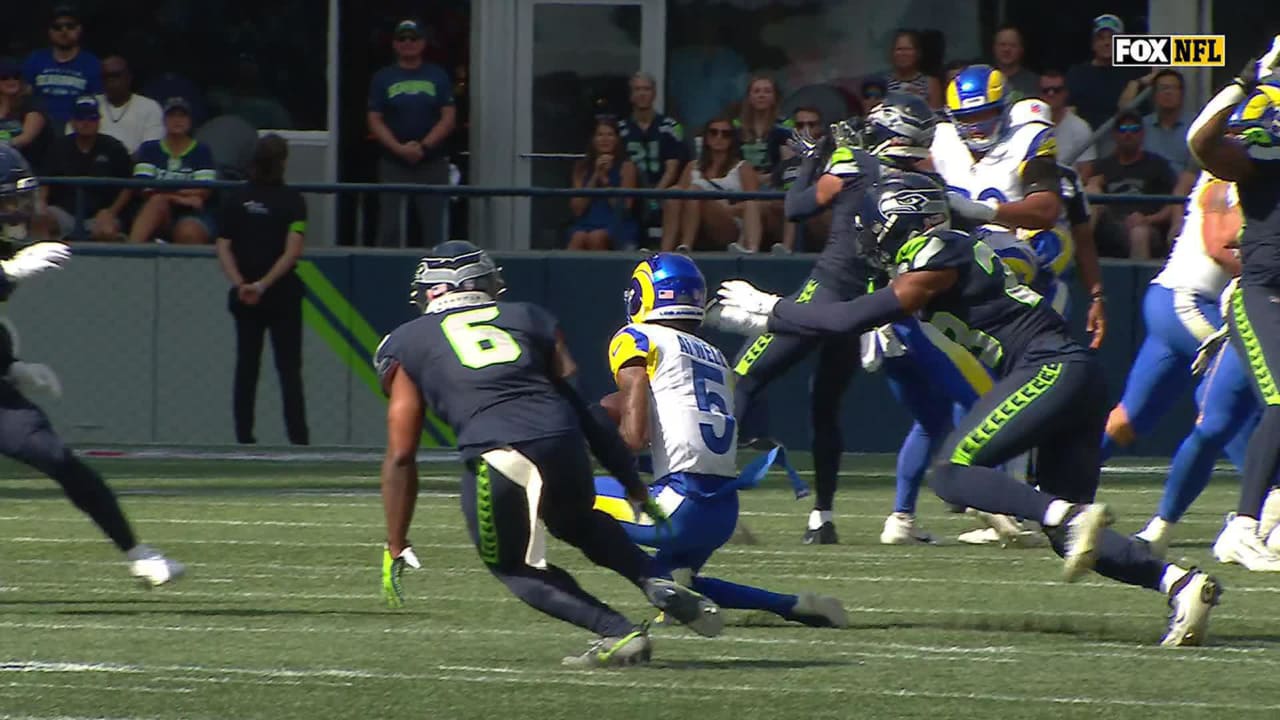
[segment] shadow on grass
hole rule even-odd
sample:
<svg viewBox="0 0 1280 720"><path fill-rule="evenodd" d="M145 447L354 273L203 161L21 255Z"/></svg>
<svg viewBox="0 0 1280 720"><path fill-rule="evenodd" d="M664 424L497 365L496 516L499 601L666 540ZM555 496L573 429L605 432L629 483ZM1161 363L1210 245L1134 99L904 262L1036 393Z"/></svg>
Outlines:
<svg viewBox="0 0 1280 720"><path fill-rule="evenodd" d="M773 659L767 658L745 658L717 659L711 658L696 660L665 660L653 661L650 666L659 669L690 670L720 670L775 669L779 670L830 667L846 667L863 664L856 660L837 660L814 658Z"/></svg>

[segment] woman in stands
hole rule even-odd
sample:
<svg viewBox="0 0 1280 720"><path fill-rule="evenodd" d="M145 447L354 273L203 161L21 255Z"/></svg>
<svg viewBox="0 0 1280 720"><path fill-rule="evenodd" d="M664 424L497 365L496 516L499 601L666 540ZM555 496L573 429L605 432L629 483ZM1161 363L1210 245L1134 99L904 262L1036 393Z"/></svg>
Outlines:
<svg viewBox="0 0 1280 720"><path fill-rule="evenodd" d="M738 131L743 157L757 172L760 177L768 178L781 159L781 150L786 144L790 136L790 129L780 113L780 101L777 86L771 78L761 75L751 77L738 117L734 119L734 126Z"/></svg>
<svg viewBox="0 0 1280 720"><path fill-rule="evenodd" d="M24 93L24 84L19 63L11 58L0 58L0 143L16 148L39 171L41 170L42 150L45 145L43 135L47 122L38 104L38 100L28 93Z"/></svg>
<svg viewBox="0 0 1280 720"><path fill-rule="evenodd" d="M664 207L664 227L662 247L663 251L702 249L722 250L731 248L739 251L754 252L760 248L762 229L760 204L755 200L740 201L724 199L669 200ZM681 189L716 190L728 192L754 192L760 188L759 176L751 164L744 160L738 134L730 118L722 116L709 121L705 127L701 152L698 158L686 165L678 185Z"/></svg>
<svg viewBox="0 0 1280 720"><path fill-rule="evenodd" d="M638 231L630 212L634 198L575 197L570 199L570 207L576 219L569 229L569 250L591 250L630 249L635 247ZM573 188L635 188L637 184L637 169L621 146L615 118L602 116L597 119L585 158L575 164L572 180Z"/></svg>
<svg viewBox="0 0 1280 720"><path fill-rule="evenodd" d="M916 31L900 30L896 33L892 46L890 59L891 69L886 78L888 93L899 92L916 95L926 99L930 107L936 110L941 109L943 104L942 89L938 79L922 72L920 64L922 55L920 35Z"/></svg>

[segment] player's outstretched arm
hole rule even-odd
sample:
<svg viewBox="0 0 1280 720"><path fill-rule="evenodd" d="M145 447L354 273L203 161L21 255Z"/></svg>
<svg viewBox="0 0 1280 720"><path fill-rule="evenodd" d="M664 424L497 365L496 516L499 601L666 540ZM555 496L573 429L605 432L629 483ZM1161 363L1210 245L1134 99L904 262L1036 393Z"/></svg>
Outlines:
<svg viewBox="0 0 1280 720"><path fill-rule="evenodd" d="M604 424L593 414L572 384L571 379L577 367L562 338L557 336L551 379L558 391L573 407L578 417L580 427L592 453L609 473L615 477L630 493L638 491L642 496L646 494L636 466L635 458L615 427Z"/></svg>
<svg viewBox="0 0 1280 720"><path fill-rule="evenodd" d="M397 367L391 370L392 377L388 383L390 395L387 414L387 447L381 469L381 491L387 530L387 543L390 554L396 558L409 544L407 536L415 508L419 484L416 463L416 457L422 430L424 410L421 394L408 373Z"/></svg>
<svg viewBox="0 0 1280 720"><path fill-rule="evenodd" d="M876 327L903 319L924 308L934 296L953 287L959 274L952 268L938 270L923 270L907 272L894 279L889 286L851 301L831 304L799 304L792 301L779 302L774 307L769 322L769 331L793 334L836 334L861 333Z"/></svg>

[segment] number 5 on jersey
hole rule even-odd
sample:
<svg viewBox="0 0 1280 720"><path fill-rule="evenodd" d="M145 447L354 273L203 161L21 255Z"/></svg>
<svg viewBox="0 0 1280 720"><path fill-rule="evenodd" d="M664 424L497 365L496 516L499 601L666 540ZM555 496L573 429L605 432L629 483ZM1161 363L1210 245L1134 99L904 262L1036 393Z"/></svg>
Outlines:
<svg viewBox="0 0 1280 720"><path fill-rule="evenodd" d="M722 434L717 435L713 423L698 423L701 436L707 448L712 452L718 455L726 454L733 446L736 422L729 409L727 398L728 392L723 369L692 359L691 364L697 406L700 411L718 414L723 417L724 425Z"/></svg>
<svg viewBox="0 0 1280 720"><path fill-rule="evenodd" d="M442 320L441 327L454 352L463 366L473 369L479 369L493 365L514 362L522 355L522 348L510 334L498 327L486 324L496 319L500 311L497 306L488 306L451 314Z"/></svg>

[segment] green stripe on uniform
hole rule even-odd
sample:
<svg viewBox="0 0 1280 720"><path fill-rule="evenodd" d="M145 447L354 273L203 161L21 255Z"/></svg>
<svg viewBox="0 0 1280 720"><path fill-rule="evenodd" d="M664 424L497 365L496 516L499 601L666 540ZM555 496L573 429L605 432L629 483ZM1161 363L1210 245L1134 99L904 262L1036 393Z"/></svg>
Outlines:
<svg viewBox="0 0 1280 720"><path fill-rule="evenodd" d="M747 375L751 367L763 354L772 342L774 335L770 333L766 333L759 336L746 351L743 356L734 367L734 373L740 376ZM799 304L804 304L810 302L819 284L815 279L809 279L795 300Z"/></svg>
<svg viewBox="0 0 1280 720"><path fill-rule="evenodd" d="M476 510L479 541L479 552L482 559L486 564L495 565L499 562L498 536L494 512L488 464L482 459L477 461L476 476Z"/></svg>
<svg viewBox="0 0 1280 720"><path fill-rule="evenodd" d="M1005 398L982 422L963 438L952 454L950 462L957 465L968 466L972 464L974 458L995 436L1004 427L1018 414L1054 385L1062 373L1063 363L1050 363L1042 366L1036 376Z"/></svg>
<svg viewBox="0 0 1280 720"><path fill-rule="evenodd" d="M1244 303L1242 289L1237 286L1230 299L1231 309L1237 332L1245 349L1248 363L1266 405L1271 406L1280 405L1280 392L1267 364L1261 344L1247 314Z"/></svg>

